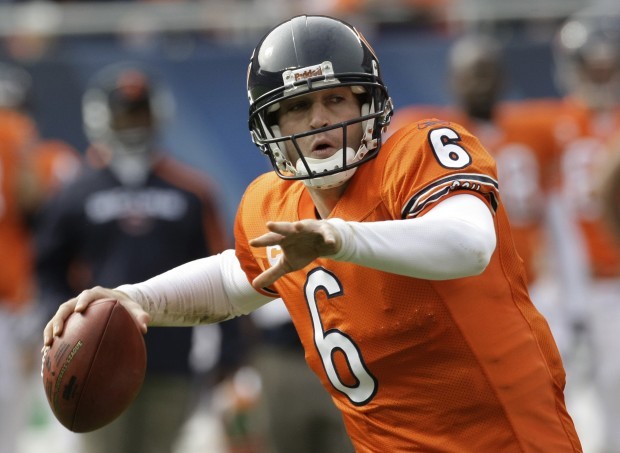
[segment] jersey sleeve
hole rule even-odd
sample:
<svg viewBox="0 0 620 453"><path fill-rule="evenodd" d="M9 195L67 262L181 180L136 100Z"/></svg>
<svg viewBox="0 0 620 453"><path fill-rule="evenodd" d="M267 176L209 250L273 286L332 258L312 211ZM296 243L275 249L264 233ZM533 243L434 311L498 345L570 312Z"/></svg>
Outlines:
<svg viewBox="0 0 620 453"><path fill-rule="evenodd" d="M407 219L420 216L434 205L447 197L464 192L472 193L485 201L494 213L499 205L499 190L495 161L482 145L479 140L458 123L432 120L419 122L401 131L395 136L387 155L383 178L383 199L395 218Z"/></svg>

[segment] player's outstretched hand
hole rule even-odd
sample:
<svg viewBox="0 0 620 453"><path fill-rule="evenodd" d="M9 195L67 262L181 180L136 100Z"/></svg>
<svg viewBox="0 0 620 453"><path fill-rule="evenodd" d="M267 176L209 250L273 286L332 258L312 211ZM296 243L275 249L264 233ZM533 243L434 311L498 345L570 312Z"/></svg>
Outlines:
<svg viewBox="0 0 620 453"><path fill-rule="evenodd" d="M267 287L287 273L301 269L319 257L335 254L340 250L342 240L337 229L324 220L314 220L309 219L295 222L268 222L266 226L270 232L250 241L250 245L254 247L281 246L282 254L278 262L255 278L252 284L256 289Z"/></svg>
<svg viewBox="0 0 620 453"><path fill-rule="evenodd" d="M44 349L50 346L53 340L54 336L60 335L63 329L65 321L73 312L81 312L85 310L89 304L97 300L110 298L118 300L130 313L142 332L146 333L148 324L150 317L139 304L128 297L127 294L117 290L97 286L83 291L77 296L60 305L56 313L45 327L43 333Z"/></svg>

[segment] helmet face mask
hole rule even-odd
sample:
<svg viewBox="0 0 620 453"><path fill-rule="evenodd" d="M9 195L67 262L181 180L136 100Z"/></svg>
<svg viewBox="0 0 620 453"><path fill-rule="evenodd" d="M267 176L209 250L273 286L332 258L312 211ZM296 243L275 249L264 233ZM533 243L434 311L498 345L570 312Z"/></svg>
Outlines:
<svg viewBox="0 0 620 453"><path fill-rule="evenodd" d="M358 166L375 157L381 145L381 133L388 124L392 113L392 105L385 86L381 81L377 59L370 47L354 28L338 20L325 17L299 16L276 27L259 43L252 56L248 72L248 95L250 103L250 116L249 123L252 140L269 158L277 174L284 179L303 180L309 187L326 188L339 186L351 177ZM298 96L338 87L349 87L360 102L360 111L355 117L319 128L282 136L278 123L278 114L282 102ZM299 141L316 134L324 134L336 129L342 130L342 149L328 159L315 159L304 157ZM349 143L349 138L356 129L361 131L361 142Z"/></svg>
<svg viewBox="0 0 620 453"><path fill-rule="evenodd" d="M504 86L504 72L500 45L496 40L489 36L481 34L469 34L458 40L450 50L449 57L449 64L450 80L452 91L458 103L465 112L471 117L484 120L492 119L495 107L502 94Z"/></svg>
<svg viewBox="0 0 620 453"><path fill-rule="evenodd" d="M151 167L155 142L162 123L169 115L172 107L172 99L166 90L154 80L152 76L139 66L128 63L123 63L106 68L94 77L84 95L82 103L85 133L91 142L102 145L109 154L106 159L110 168L124 185L141 185L145 180Z"/></svg>
<svg viewBox="0 0 620 453"><path fill-rule="evenodd" d="M164 123L171 115L174 106L171 94L148 72L139 65L130 63L122 63L107 67L97 74L91 81L82 99L82 109L85 132L91 142L102 142L107 145L119 144L128 146L151 145Z"/></svg>

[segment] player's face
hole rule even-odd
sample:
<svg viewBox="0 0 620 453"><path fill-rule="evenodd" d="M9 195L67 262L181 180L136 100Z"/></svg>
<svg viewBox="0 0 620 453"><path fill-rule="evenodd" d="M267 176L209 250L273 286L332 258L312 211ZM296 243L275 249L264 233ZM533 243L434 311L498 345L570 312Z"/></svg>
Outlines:
<svg viewBox="0 0 620 453"><path fill-rule="evenodd" d="M599 46L599 49L594 49L590 54L586 55L582 63L579 68L582 80L588 81L596 85L604 85L610 83L614 77L619 72L618 61L615 55L615 50L604 46Z"/></svg>
<svg viewBox="0 0 620 453"><path fill-rule="evenodd" d="M460 100L463 108L470 114L477 117L484 117L489 116L499 96L501 90L502 80L501 70L496 62L490 59L480 56L473 59L466 65L455 69L453 82L455 93Z"/></svg>
<svg viewBox="0 0 620 453"><path fill-rule="evenodd" d="M361 110L360 102L349 87L338 87L309 93L282 101L279 112L278 123L282 135L287 136L313 130L332 125L359 117ZM300 138L296 141L304 156L318 159L322 159L330 157L343 147L344 138L341 127ZM361 123L356 123L347 127L347 146L354 149L358 148L362 138L362 128ZM294 156L297 152L291 142L287 140L286 144L289 155Z"/></svg>
<svg viewBox="0 0 620 453"><path fill-rule="evenodd" d="M150 110L147 108L141 108L130 112L128 111L121 111L114 114L112 120L111 129L118 131L137 128L148 128L152 127L153 119Z"/></svg>

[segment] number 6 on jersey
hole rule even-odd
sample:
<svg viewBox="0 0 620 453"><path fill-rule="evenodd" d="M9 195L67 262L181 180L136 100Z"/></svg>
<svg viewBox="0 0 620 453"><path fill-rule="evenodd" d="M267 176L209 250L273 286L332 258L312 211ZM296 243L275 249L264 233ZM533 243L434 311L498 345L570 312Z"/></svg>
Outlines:
<svg viewBox="0 0 620 453"><path fill-rule="evenodd" d="M309 273L305 288L305 293L312 318L315 344L319 353L328 378L335 388L346 395L353 404L360 406L370 402L377 390L377 382L366 367L356 344L344 333L335 329L324 331L315 295L320 290L324 290L329 298L342 294L342 288L334 275L322 268L317 268ZM345 355L352 374L358 382L355 386L349 386L342 382L337 372L332 358L333 354L337 349Z"/></svg>

